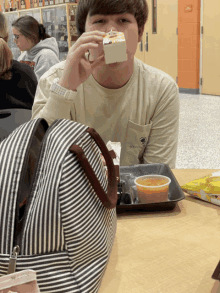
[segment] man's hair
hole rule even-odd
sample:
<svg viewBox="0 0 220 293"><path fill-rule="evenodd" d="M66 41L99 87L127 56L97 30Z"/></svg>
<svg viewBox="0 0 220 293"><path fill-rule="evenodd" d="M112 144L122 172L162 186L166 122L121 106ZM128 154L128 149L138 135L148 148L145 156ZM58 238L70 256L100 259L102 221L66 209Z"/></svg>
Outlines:
<svg viewBox="0 0 220 293"><path fill-rule="evenodd" d="M4 39L6 43L8 40L8 27L7 23L6 18L2 12L0 12L0 37Z"/></svg>
<svg viewBox="0 0 220 293"><path fill-rule="evenodd" d="M50 38L50 35L47 34L43 25L43 24L38 23L38 21L34 18L31 16L26 15L19 18L12 23L12 26L15 28L23 35L27 38L31 40L36 44L41 40L43 40L47 38Z"/></svg>
<svg viewBox="0 0 220 293"><path fill-rule="evenodd" d="M2 37L1 39L0 37L0 80L7 80L11 79L12 74L11 73L10 68L11 70L13 60L13 56L12 53L7 44Z"/></svg>
<svg viewBox="0 0 220 293"><path fill-rule="evenodd" d="M87 15L91 16L99 14L106 15L129 13L133 15L137 22L138 26L138 30L139 36L144 27L148 17L148 6L146 0L80 0L77 6L76 21L76 25L78 36L81 36L85 31L85 26Z"/></svg>

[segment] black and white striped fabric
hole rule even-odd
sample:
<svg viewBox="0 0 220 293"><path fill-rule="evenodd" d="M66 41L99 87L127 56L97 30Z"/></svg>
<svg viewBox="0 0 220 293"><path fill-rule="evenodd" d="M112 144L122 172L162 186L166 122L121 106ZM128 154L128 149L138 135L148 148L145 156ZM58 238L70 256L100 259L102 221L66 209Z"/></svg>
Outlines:
<svg viewBox="0 0 220 293"><path fill-rule="evenodd" d="M47 131L42 141L35 174L26 208L19 245L21 250L17 260L17 270L32 269L37 272L37 280L41 292L65 292L90 293L98 291L111 252L116 230L116 210L104 207L88 180L75 155L68 150L72 144L77 144L82 148L102 187L107 192L107 180L100 156L100 151L95 142L86 131L88 127L72 121L62 119L54 122ZM14 245L14 231L17 196L22 178L22 166L27 163L27 152L33 132L40 119L36 119L22 125L0 144L0 275L6 275L10 258Z"/></svg>

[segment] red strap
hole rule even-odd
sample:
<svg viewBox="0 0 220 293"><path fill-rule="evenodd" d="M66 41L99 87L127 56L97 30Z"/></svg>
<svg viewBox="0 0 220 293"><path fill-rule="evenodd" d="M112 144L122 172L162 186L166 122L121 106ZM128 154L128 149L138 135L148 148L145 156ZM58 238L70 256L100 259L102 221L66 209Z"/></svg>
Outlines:
<svg viewBox="0 0 220 293"><path fill-rule="evenodd" d="M83 169L94 190L103 204L106 208L111 209L116 207L117 199L117 183L114 165L112 159L106 146L104 142L98 133L92 128L88 128L86 131L89 133L99 147L105 159L107 168L108 168L108 184L107 195L105 192L95 174L94 171L88 161L86 157L82 148L76 145L72 145L70 148L71 152L76 154L77 157L80 162Z"/></svg>

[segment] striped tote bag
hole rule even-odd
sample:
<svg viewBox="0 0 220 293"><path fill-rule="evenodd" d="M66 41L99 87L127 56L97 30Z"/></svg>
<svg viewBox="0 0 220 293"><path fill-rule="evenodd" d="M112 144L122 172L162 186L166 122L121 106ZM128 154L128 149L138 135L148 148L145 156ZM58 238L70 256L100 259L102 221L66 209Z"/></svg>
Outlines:
<svg viewBox="0 0 220 293"><path fill-rule="evenodd" d="M0 143L0 276L29 269L36 271L38 285L41 292L68 292L87 293L98 292L114 241L116 229L116 216L117 186L114 165L105 145L99 135L92 129L84 125L64 119L56 120L49 128L45 119L36 119L21 125L4 140ZM101 160L100 153L104 156L108 169L108 179Z"/></svg>

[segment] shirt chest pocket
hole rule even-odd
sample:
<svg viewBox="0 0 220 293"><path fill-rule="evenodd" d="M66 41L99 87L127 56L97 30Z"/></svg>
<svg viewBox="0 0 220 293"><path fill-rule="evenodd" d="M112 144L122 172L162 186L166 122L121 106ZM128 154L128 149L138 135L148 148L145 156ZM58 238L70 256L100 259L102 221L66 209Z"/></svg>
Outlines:
<svg viewBox="0 0 220 293"><path fill-rule="evenodd" d="M141 125L134 123L130 119L128 123L126 139L124 147L124 155L122 159L122 165L132 165L139 164L139 160L138 157L144 150L147 144L150 132L152 126L152 122L146 125Z"/></svg>

